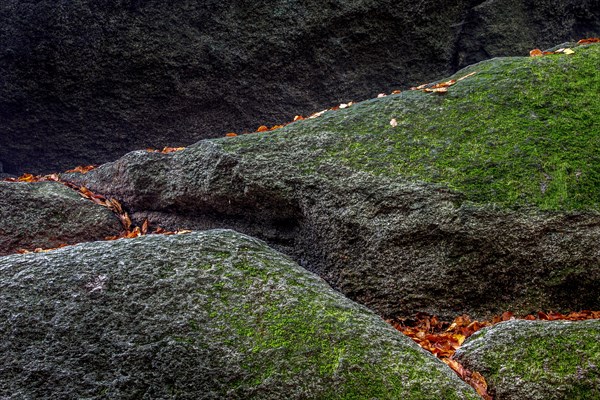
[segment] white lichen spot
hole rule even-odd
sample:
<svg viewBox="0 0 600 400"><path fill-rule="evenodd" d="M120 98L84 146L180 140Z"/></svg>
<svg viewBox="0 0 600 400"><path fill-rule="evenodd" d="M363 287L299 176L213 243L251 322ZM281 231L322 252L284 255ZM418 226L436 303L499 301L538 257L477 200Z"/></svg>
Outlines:
<svg viewBox="0 0 600 400"><path fill-rule="evenodd" d="M88 289L89 293L102 292L106 289L106 284L108 280L108 276L106 275L99 275L96 277L90 282L85 285L85 288Z"/></svg>

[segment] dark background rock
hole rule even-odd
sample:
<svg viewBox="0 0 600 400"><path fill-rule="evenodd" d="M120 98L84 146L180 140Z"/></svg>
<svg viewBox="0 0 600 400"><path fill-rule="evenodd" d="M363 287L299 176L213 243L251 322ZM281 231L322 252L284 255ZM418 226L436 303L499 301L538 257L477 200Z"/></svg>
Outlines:
<svg viewBox="0 0 600 400"><path fill-rule="evenodd" d="M0 182L0 256L12 253L19 249L33 250L37 248L47 249L56 247L62 244L70 244L88 241L101 240L108 236L118 235L123 228L119 220L113 212L84 198L74 191L59 183L51 182L23 183Z"/></svg>
<svg viewBox="0 0 600 400"><path fill-rule="evenodd" d="M516 320L499 324L482 330L467 339L454 356L465 368L481 373L486 379L489 386L489 392L498 400L528 400L591 399L600 398L600 320L571 322L567 321L532 321Z"/></svg>
<svg viewBox="0 0 600 400"><path fill-rule="evenodd" d="M157 235L128 240L88 243L41 254L14 255L0 258L0 396L4 399L141 399L399 399L478 399L477 394L443 363L387 324L372 312L332 290L323 280L301 268L287 257L267 247L265 243L234 232L223 230L170 236Z"/></svg>
<svg viewBox="0 0 600 400"><path fill-rule="evenodd" d="M499 55L525 55L529 49L600 33L600 4L599 0L460 1L452 3L433 1L356 0L351 2L276 0L247 2L128 0L77 0L69 2L4 0L0 5L0 160L6 173L59 171L79 164L106 162L137 148L187 145L203 138L221 136L226 132L253 131L260 124L271 125L291 120L295 114L307 114L343 101L358 100L439 77L466 64Z"/></svg>

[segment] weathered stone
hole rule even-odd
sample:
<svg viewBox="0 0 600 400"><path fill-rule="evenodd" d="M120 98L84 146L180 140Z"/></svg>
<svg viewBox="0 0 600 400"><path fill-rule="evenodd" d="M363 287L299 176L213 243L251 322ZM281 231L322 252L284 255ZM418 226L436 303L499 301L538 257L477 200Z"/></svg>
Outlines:
<svg viewBox="0 0 600 400"><path fill-rule="evenodd" d="M391 327L373 313L331 289L325 282L259 241L234 232L222 230L171 236L154 235L136 239L82 244L43 254L14 255L0 258L0 395L2 399L83 398L272 399L351 399L478 399L477 394L442 363Z"/></svg>
<svg viewBox="0 0 600 400"><path fill-rule="evenodd" d="M48 249L56 247L62 244L70 244L88 241L101 240L108 236L117 235L122 230L122 226L118 218L108 209L93 203L60 183L50 182L27 183L21 182L0 182L0 256L12 253L19 249L32 250L36 248Z"/></svg>
<svg viewBox="0 0 600 400"><path fill-rule="evenodd" d="M412 91L369 101L310 120L295 123L275 132L201 142L175 154L135 152L82 176L68 176L98 191L122 200L140 224L147 216L151 223L170 228L203 229L229 227L263 239L295 258L301 265L317 273L348 296L386 316L407 315L422 311L449 317L465 312L480 318L510 310L522 314L544 309L561 310L600 308L600 218L597 199L600 150L595 127L600 121L600 102L594 89L600 86L600 45L576 47L573 55L500 59L482 63L459 73L454 78L477 73L451 87L445 96ZM398 127L390 127L390 118L398 118Z"/></svg>
<svg viewBox="0 0 600 400"><path fill-rule="evenodd" d="M180 0L176 2L127 0L74 0L70 2L5 0L0 3L0 157L6 173L57 171L80 165L110 161L133 149L190 144L202 138L222 136L226 132L254 131L260 124L274 125L350 100L358 100L439 77L477 60L500 55L525 55L532 48L600 34L600 5L598 0L481 1L463 0L455 2L379 0L328 1L268 0L233 2Z"/></svg>
<svg viewBox="0 0 600 400"><path fill-rule="evenodd" d="M481 330L469 338L457 352L455 356L465 367L483 374L495 399L502 400L600 399L600 320L574 322L558 321L507 321L506 322Z"/></svg>

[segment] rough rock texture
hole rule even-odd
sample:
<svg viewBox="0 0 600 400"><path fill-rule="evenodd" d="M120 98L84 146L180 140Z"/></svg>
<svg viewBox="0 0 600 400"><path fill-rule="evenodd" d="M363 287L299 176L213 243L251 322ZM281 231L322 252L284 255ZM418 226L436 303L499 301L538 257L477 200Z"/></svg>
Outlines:
<svg viewBox="0 0 600 400"><path fill-rule="evenodd" d="M129 0L75 0L70 2L5 0L0 3L0 157L6 173L57 171L80 165L112 160L130 150L192 143L202 138L221 136L226 132L252 131L262 124L272 125L291 120L295 115L311 113L343 101L359 100L446 74L468 63L499 55L525 55L529 49L600 34L600 0L573 0L499 1L463 0L454 2L378 0L329 1L267 0L248 2Z"/></svg>
<svg viewBox="0 0 600 400"><path fill-rule="evenodd" d="M578 322L552 321L508 321L483 330L470 337L457 352L455 356L465 367L483 373L495 399L502 400L600 399L600 320L592 320Z"/></svg>
<svg viewBox="0 0 600 400"><path fill-rule="evenodd" d="M600 46L577 47L573 56L495 60L479 64L463 73L478 73L452 87L445 97L413 91L365 102L348 109L330 112L317 119L299 122L273 133L201 142L173 155L135 151L84 176L69 175L94 190L121 199L140 223L147 216L151 223L170 228L206 229L226 226L263 239L295 258L300 264L323 277L344 294L386 316L407 315L422 311L449 317L465 312L480 318L508 310L523 314L543 309L568 310L600 307L600 256L597 244L600 237L600 216L597 211L599 145L594 127L600 114L600 100L589 92L599 85ZM399 121L395 129L388 123L393 116Z"/></svg>
<svg viewBox="0 0 600 400"><path fill-rule="evenodd" d="M25 183L0 182L0 255L5 255L20 249L32 250L36 248L53 248L63 244L71 244L87 241L102 240L106 237L116 235L122 230L122 226L118 218L107 208L97 205L82 197L74 191L61 184L53 182Z"/></svg>
<svg viewBox="0 0 600 400"><path fill-rule="evenodd" d="M477 399L475 392L442 363L395 330L370 311L332 290L325 282L259 241L232 231L221 230L172 236L148 236L136 239L83 244L43 254L17 255L0 258L0 395L4 399L40 398L199 399L308 399Z"/></svg>

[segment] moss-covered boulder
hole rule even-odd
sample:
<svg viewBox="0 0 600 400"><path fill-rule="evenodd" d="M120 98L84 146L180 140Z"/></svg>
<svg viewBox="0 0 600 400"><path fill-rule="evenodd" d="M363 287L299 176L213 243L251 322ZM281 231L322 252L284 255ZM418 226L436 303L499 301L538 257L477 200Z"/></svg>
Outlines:
<svg viewBox="0 0 600 400"><path fill-rule="evenodd" d="M147 216L152 223L171 228L202 229L227 226L261 238L287 253L352 298L387 316L423 311L449 317L465 312L480 317L510 310L524 314L541 309L567 310L600 308L600 258L594 250L600 238L600 141L597 130L600 125L600 45L574 47L574 54L494 59L469 67L452 78L461 79L444 94L413 91L367 101L342 110L326 112L319 118L297 122L277 131L201 142L175 154L134 152L85 175L68 175L96 191L121 199L140 222Z"/></svg>
<svg viewBox="0 0 600 400"><path fill-rule="evenodd" d="M76 192L59 183L53 182L38 182L34 183L16 182L0 182L0 256L15 252L19 249L32 250L39 248L47 249L56 247L63 244L70 244L88 241L101 240L108 236L118 235L122 228L120 221L110 210L85 199Z"/></svg>
<svg viewBox="0 0 600 400"><path fill-rule="evenodd" d="M259 241L231 231L222 230L171 236L148 236L136 239L83 244L43 254L12 255L0 259L0 398L87 398L266 399L478 399L477 395L446 366L388 325L375 314L332 290L325 282Z"/></svg>
<svg viewBox="0 0 600 400"><path fill-rule="evenodd" d="M554 321L525 321L521 320L502 323L482 330L469 338L457 352L455 356L464 366L483 374L495 399L502 400L600 399L600 320L595 320L576 322Z"/></svg>

